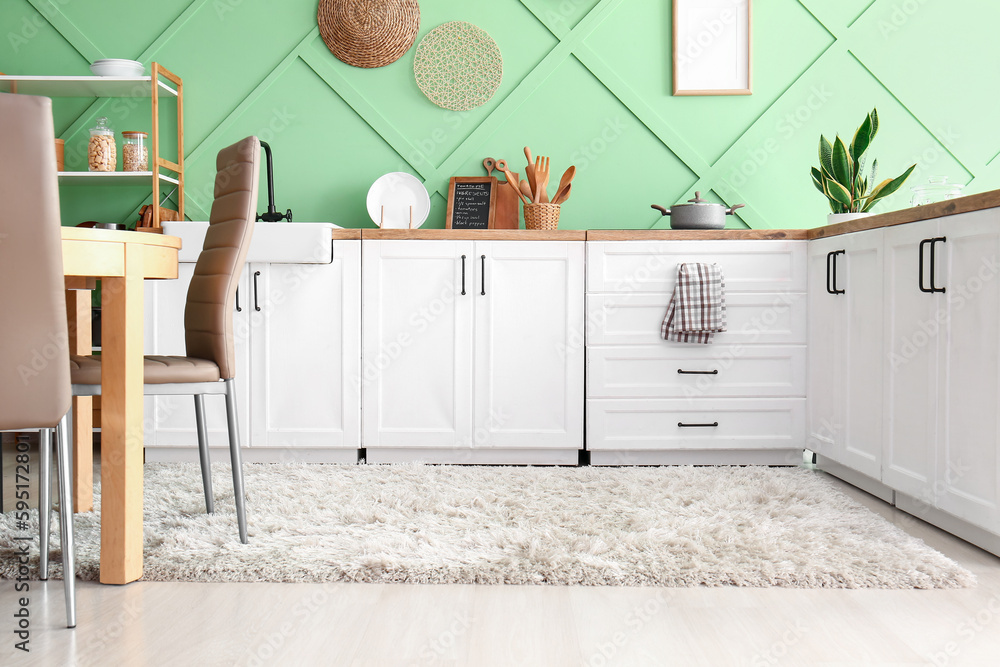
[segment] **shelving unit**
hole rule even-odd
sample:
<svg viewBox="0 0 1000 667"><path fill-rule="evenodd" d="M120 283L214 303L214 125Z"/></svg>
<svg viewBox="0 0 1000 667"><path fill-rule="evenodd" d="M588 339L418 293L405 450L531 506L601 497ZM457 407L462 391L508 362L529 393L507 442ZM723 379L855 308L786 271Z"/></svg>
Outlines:
<svg viewBox="0 0 1000 667"><path fill-rule="evenodd" d="M165 185L176 188L178 213L183 220L184 212L183 89L182 79L154 61L151 65L151 75L142 77L52 76L0 75L0 92L56 97L137 98L151 97L152 126L150 151L151 170L142 172L59 172L59 185L74 186L110 185L133 186L151 184L153 211L153 227L144 231L161 232L161 187ZM161 95L176 98L177 110L177 163L160 157L159 107Z"/></svg>

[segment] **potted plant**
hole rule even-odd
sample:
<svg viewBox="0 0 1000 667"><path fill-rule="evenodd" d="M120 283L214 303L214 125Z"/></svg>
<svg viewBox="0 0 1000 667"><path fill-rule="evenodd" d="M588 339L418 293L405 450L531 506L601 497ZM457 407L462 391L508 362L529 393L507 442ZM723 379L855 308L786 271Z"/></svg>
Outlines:
<svg viewBox="0 0 1000 667"><path fill-rule="evenodd" d="M837 135L833 143L821 135L819 145L820 168L811 168L813 184L828 198L832 212L828 217L828 222L837 222L870 214L871 208L880 200L896 192L913 171L916 165L912 165L900 176L875 184L878 170L877 160L872 160L870 175L865 178L866 153L878 130L877 110L873 108L856 132L849 146Z"/></svg>

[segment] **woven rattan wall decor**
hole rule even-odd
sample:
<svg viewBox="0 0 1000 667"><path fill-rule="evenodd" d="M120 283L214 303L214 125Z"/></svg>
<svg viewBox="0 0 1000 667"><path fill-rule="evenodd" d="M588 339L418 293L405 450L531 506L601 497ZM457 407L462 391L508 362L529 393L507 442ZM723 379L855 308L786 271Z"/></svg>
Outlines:
<svg viewBox="0 0 1000 667"><path fill-rule="evenodd" d="M317 13L317 19L322 39L334 55L342 61L355 67L372 68L387 65L399 59L412 45L418 32L420 14L417 0L320 0Z"/></svg>
<svg viewBox="0 0 1000 667"><path fill-rule="evenodd" d="M468 22L457 21L442 24L423 37L417 46L414 64L414 74L419 88L432 102L444 108L454 110L468 110L481 106L491 99L502 80L502 57L499 47L486 31Z"/></svg>

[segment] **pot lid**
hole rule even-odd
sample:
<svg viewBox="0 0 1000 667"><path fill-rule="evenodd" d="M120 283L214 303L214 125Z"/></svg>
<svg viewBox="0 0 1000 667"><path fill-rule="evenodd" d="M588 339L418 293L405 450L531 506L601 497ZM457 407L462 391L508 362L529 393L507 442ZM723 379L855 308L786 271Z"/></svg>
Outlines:
<svg viewBox="0 0 1000 667"><path fill-rule="evenodd" d="M687 206L691 205L700 206L718 206L722 208L726 208L726 206L705 200L700 197L700 191L695 191L695 198L687 200L690 203L686 204L678 204L674 206Z"/></svg>

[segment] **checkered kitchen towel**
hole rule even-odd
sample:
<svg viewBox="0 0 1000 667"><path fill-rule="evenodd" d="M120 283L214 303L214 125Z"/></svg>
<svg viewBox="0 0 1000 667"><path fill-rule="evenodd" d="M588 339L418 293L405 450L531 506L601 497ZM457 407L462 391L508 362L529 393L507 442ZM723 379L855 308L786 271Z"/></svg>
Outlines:
<svg viewBox="0 0 1000 667"><path fill-rule="evenodd" d="M677 281L661 327L661 335L665 340L678 342L708 344L712 342L714 333L726 331L726 313L724 277L718 264L698 263L681 263L678 267Z"/></svg>

